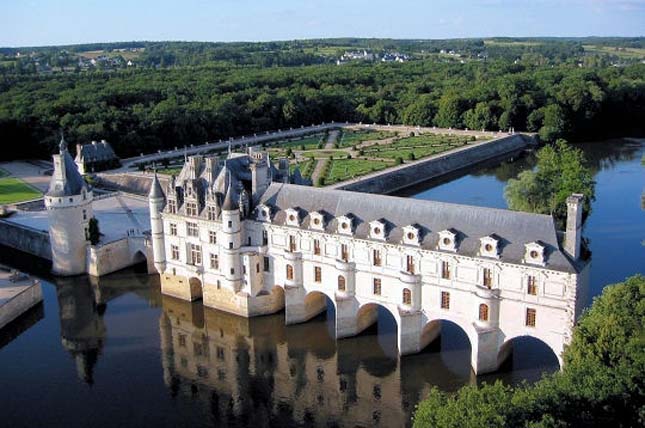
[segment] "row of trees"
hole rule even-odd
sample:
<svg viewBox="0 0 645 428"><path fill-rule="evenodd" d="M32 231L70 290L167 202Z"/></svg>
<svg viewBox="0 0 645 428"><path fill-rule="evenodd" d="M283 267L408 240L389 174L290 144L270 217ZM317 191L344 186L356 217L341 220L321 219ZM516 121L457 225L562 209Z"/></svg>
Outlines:
<svg viewBox="0 0 645 428"><path fill-rule="evenodd" d="M340 67L329 65L262 68L227 64L173 69L146 69L81 75L17 76L0 76L0 136L13 149L0 151L4 158L29 157L48 157L55 148L59 129L64 128L70 143L85 143L93 139L108 139L122 157L243 134L330 121L374 122L475 129L537 131L543 140L552 141L560 137L578 138L599 138L608 134L642 133L645 125L645 63L621 68L583 69L567 65L553 66L528 66L505 61L458 63L439 63L430 60L397 64L353 64Z"/></svg>
<svg viewBox="0 0 645 428"><path fill-rule="evenodd" d="M643 345L645 312L645 276L633 276L622 283L606 287L577 325L571 343L564 352L564 366L562 372L545 377L534 385L524 385L514 388L498 382L481 386L465 386L452 396L435 388L418 407L414 419L414 428L523 427L636 427L645 425L645 349Z"/></svg>

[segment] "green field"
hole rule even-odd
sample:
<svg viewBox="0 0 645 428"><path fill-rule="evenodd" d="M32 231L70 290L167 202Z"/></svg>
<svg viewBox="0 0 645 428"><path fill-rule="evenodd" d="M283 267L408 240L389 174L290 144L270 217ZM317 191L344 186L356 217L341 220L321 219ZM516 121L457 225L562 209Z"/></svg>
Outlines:
<svg viewBox="0 0 645 428"><path fill-rule="evenodd" d="M394 165L393 163L381 160L346 159L339 160L331 160L331 164L325 177L325 184L330 185L338 182L347 180L373 172L385 169Z"/></svg>
<svg viewBox="0 0 645 428"><path fill-rule="evenodd" d="M9 177L6 171L0 169L0 195L0 204L8 204L20 202L38 198L42 195L41 192L29 185L18 179L13 177Z"/></svg>
<svg viewBox="0 0 645 428"><path fill-rule="evenodd" d="M585 52L600 54L612 55L628 59L636 59L645 58L645 49L635 48L622 48L607 46L587 45L583 45Z"/></svg>

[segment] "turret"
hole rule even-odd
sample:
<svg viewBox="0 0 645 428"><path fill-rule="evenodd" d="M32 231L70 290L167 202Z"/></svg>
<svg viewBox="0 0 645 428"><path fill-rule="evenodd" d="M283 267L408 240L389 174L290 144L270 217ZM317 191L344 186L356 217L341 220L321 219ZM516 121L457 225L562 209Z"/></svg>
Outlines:
<svg viewBox="0 0 645 428"><path fill-rule="evenodd" d="M567 210L566 229L564 243L564 251L574 260L580 259L581 253L581 240L582 218L583 205L584 195L580 194L573 194L567 198Z"/></svg>
<svg viewBox="0 0 645 428"><path fill-rule="evenodd" d="M48 213L50 242L52 254L52 269L55 274L63 276L87 273L87 250L89 243L89 221L93 217L92 204L93 194L81 176L74 161L67 150L67 144L62 136L59 148L59 154L53 155L54 171L50 182L50 186L45 196L45 205Z"/></svg>
<svg viewBox="0 0 645 428"><path fill-rule="evenodd" d="M230 172L228 172L227 177L228 184L221 212L222 228L222 250L223 254L222 263L222 271L230 288L237 292L240 288L242 275L240 252L241 242L241 216L238 199L235 194L234 184Z"/></svg>
<svg viewBox="0 0 645 428"><path fill-rule="evenodd" d="M250 166L252 175L252 197L253 205L257 203L262 195L270 185L272 181L270 166L267 152L263 152L254 147L249 150L249 152L252 162Z"/></svg>
<svg viewBox="0 0 645 428"><path fill-rule="evenodd" d="M155 171L148 197L149 201L151 232L153 252L154 264L155 268L159 274L164 273L166 265L165 248L162 213L165 203L165 196L158 178Z"/></svg>

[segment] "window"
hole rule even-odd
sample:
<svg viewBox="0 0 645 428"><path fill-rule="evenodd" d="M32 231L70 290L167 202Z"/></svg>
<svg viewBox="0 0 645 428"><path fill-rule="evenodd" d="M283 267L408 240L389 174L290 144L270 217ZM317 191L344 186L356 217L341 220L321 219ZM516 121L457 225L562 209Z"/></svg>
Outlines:
<svg viewBox="0 0 645 428"><path fill-rule="evenodd" d="M219 268L219 264L218 255L214 254L211 254L210 257L210 268L213 269L218 270Z"/></svg>
<svg viewBox="0 0 645 428"><path fill-rule="evenodd" d="M490 289L492 286L492 274L491 269L487 268L483 268L483 285L488 288Z"/></svg>
<svg viewBox="0 0 645 428"><path fill-rule="evenodd" d="M295 252L296 250L296 243L295 236L290 235L289 238L289 251L291 252Z"/></svg>
<svg viewBox="0 0 645 428"><path fill-rule="evenodd" d="M488 305L484 304L480 304L479 307L479 320L482 321L488 321L489 317L489 309Z"/></svg>
<svg viewBox="0 0 645 428"><path fill-rule="evenodd" d="M228 228L232 228L232 221L229 221L227 222Z"/></svg>
<svg viewBox="0 0 645 428"><path fill-rule="evenodd" d="M233 249L233 242L229 242L229 249Z"/></svg>
<svg viewBox="0 0 645 428"><path fill-rule="evenodd" d="M441 292L441 309L449 309L450 307L450 293L448 292Z"/></svg>
<svg viewBox="0 0 645 428"><path fill-rule="evenodd" d="M441 275L443 279L450 279L451 275L449 262L443 260L442 265Z"/></svg>
<svg viewBox="0 0 645 428"><path fill-rule="evenodd" d="M320 283L322 274L321 271L321 267L317 266L315 266L314 269L314 281L318 283Z"/></svg>
<svg viewBox="0 0 645 428"><path fill-rule="evenodd" d="M379 278L374 278L373 281L373 294L376 295L380 296L381 294L381 279Z"/></svg>
<svg viewBox="0 0 645 428"><path fill-rule="evenodd" d="M402 294L402 300L403 304L407 305L411 305L412 301L411 290L407 288L404 288Z"/></svg>
<svg viewBox="0 0 645 428"><path fill-rule="evenodd" d="M176 245L171 245L171 259L174 260L179 260L180 255L179 254L179 247Z"/></svg>
<svg viewBox="0 0 645 428"><path fill-rule="evenodd" d="M176 214L177 210L177 206L176 201L172 200L168 200L167 204L168 210L168 212L172 214Z"/></svg>
<svg viewBox="0 0 645 428"><path fill-rule="evenodd" d="M373 265L376 266L381 266L382 264L381 254L379 250L373 250Z"/></svg>
<svg viewBox="0 0 645 428"><path fill-rule="evenodd" d="M344 262L348 262L349 258L349 253L347 244L341 244L341 258Z"/></svg>
<svg viewBox="0 0 645 428"><path fill-rule="evenodd" d="M256 273L259 273L260 271L260 267L259 263L256 263Z"/></svg>
<svg viewBox="0 0 645 428"><path fill-rule="evenodd" d="M269 257L264 256L266 257L263 258L264 264L264 272L270 272L270 262Z"/></svg>
<svg viewBox="0 0 645 428"><path fill-rule="evenodd" d="M341 291L345 291L346 289L346 280L344 276L340 275L338 277L338 290Z"/></svg>
<svg viewBox="0 0 645 428"><path fill-rule="evenodd" d="M170 235L175 236L177 236L177 225L174 223L170 223L169 225L170 231Z"/></svg>
<svg viewBox="0 0 645 428"><path fill-rule="evenodd" d="M216 220L217 218L217 216L216 207L212 206L208 206L207 210L207 214L208 220Z"/></svg>
<svg viewBox="0 0 645 428"><path fill-rule="evenodd" d="M407 256L406 257L406 271L411 274L413 274L416 272L415 271L414 257L410 255Z"/></svg>
<svg viewBox="0 0 645 428"><path fill-rule="evenodd" d="M215 231L209 231L209 243L212 244L216 244L217 242L217 232Z"/></svg>
<svg viewBox="0 0 645 428"><path fill-rule="evenodd" d="M87 214L86 210L84 210L82 211L83 215L83 220L87 220Z"/></svg>
<svg viewBox="0 0 645 428"><path fill-rule="evenodd" d="M268 245L268 232L265 230L263 230L262 235L262 244L263 246Z"/></svg>
<svg viewBox="0 0 645 428"><path fill-rule="evenodd" d="M189 244L190 254L189 264L196 265L201 265L202 261L201 248L201 246L194 244Z"/></svg>
<svg viewBox="0 0 645 428"><path fill-rule="evenodd" d="M187 230L187 234L188 236L197 237L199 236L199 231L198 226L196 223L188 222L186 224Z"/></svg>
<svg viewBox="0 0 645 428"><path fill-rule="evenodd" d="M314 241L314 255L320 255L321 253L320 245L320 241L316 239Z"/></svg>
<svg viewBox="0 0 645 428"><path fill-rule="evenodd" d="M286 276L287 280L293 280L294 276L294 270L292 265L288 264L286 266Z"/></svg>
<svg viewBox="0 0 645 428"><path fill-rule="evenodd" d="M536 310L532 308L527 308L526 311L526 318L525 325L531 327L535 327L536 323Z"/></svg>
<svg viewBox="0 0 645 428"><path fill-rule="evenodd" d="M197 216L198 214L197 208L197 204L194 202L187 202L186 205L186 214L189 216Z"/></svg>
<svg viewBox="0 0 645 428"><path fill-rule="evenodd" d="M530 295L537 295L537 284L536 277L534 276L528 276L527 285L527 293Z"/></svg>

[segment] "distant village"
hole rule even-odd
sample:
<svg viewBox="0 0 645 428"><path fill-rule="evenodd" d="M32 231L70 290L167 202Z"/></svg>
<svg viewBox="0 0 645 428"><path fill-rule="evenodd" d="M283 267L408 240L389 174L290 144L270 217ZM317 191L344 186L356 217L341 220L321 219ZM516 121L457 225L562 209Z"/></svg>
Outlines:
<svg viewBox="0 0 645 428"><path fill-rule="evenodd" d="M122 48L109 51L71 52L64 50L53 54L49 54L34 51L30 52L16 52L13 59L27 72L34 72L38 74L50 74L56 72L87 71L96 69L106 71L133 67L137 65L135 61L132 57L137 55L142 52L145 48Z"/></svg>
<svg viewBox="0 0 645 428"><path fill-rule="evenodd" d="M377 61L384 62L398 62L402 63L411 59L408 55L395 52L386 52L381 54L377 54L370 52L367 50L359 50L355 51L346 51L336 62L337 65L341 65L353 61L362 61L373 62Z"/></svg>

